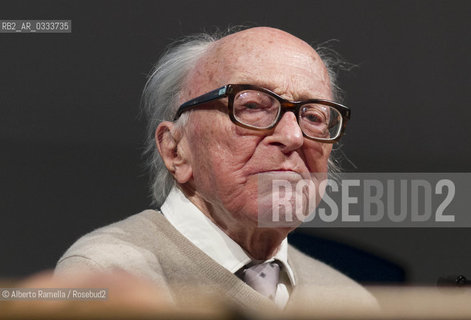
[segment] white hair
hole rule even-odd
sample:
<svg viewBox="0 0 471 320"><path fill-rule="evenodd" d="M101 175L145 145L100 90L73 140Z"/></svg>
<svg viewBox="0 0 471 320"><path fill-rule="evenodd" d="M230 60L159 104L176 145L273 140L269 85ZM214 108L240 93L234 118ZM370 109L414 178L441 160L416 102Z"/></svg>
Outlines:
<svg viewBox="0 0 471 320"><path fill-rule="evenodd" d="M147 166L151 175L151 191L154 205L158 207L162 205L171 189L175 184L173 177L167 169L158 151L155 140L155 130L162 121L173 121L179 106L179 100L185 80L190 71L195 68L198 60L206 54L213 43L227 34L213 34L203 33L188 37L171 45L168 50L164 53L156 64L148 78L142 94L142 106L147 122L147 133L145 153ZM334 98L339 99L339 89L336 84L336 74L332 65L334 61L331 57L330 51L319 47L318 52L325 64L329 74ZM184 113L177 121L177 128L185 125L188 119L188 113ZM331 156L329 160L329 172L338 172L338 166ZM232 29L229 33L235 32Z"/></svg>

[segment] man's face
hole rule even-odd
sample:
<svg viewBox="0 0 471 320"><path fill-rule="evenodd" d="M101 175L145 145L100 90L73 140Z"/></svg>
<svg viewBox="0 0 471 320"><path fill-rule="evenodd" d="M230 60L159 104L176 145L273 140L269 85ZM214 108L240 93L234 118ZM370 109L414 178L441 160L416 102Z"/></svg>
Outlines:
<svg viewBox="0 0 471 320"><path fill-rule="evenodd" d="M293 113L288 111L273 130L265 132L256 131L240 127L232 123L227 113L227 99L221 99L191 113L189 121L184 130L185 152L192 167L192 177L185 187L190 189L194 194L192 201L223 228L232 223L257 223L258 202L257 184L260 176L267 173L273 174L281 179L295 181L309 177L309 173L326 172L328 159L333 145L313 141L304 138ZM289 100L302 100L312 98L331 99L330 83L327 72L321 60L312 48L299 39L281 31L267 28L255 28L234 34L219 41L208 56L200 61L197 69L189 75L181 100L183 102L227 84L251 84L266 88Z"/></svg>

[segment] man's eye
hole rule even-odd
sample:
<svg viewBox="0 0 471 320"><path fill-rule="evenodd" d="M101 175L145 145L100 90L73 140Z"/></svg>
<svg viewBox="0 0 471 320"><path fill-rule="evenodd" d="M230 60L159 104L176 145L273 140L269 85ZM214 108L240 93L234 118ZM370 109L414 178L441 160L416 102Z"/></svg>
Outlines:
<svg viewBox="0 0 471 320"><path fill-rule="evenodd" d="M327 122L325 117L323 114L315 113L306 113L304 116L305 119L312 123L316 123L318 124Z"/></svg>
<svg viewBox="0 0 471 320"><path fill-rule="evenodd" d="M322 122L322 119L318 116L314 114L309 114L305 117L311 122Z"/></svg>
<svg viewBox="0 0 471 320"><path fill-rule="evenodd" d="M245 103L244 106L247 110L248 109L254 110L262 108L260 104L252 102L251 103L249 102L250 103Z"/></svg>

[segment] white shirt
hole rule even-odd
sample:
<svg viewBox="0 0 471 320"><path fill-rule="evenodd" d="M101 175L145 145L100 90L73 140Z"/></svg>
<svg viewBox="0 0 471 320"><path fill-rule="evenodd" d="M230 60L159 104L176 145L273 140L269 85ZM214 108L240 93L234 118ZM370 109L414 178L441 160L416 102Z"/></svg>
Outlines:
<svg viewBox="0 0 471 320"><path fill-rule="evenodd" d="M249 255L233 240L216 225L206 216L189 200L185 196L179 188L173 187L161 208L162 213L174 227L196 246L219 264L231 272L234 273L252 261ZM283 266L274 301L279 307L284 307L288 301L289 297L289 288L295 287L295 280L292 269L288 262L288 245L286 237L282 242L276 255L267 261L279 260Z"/></svg>

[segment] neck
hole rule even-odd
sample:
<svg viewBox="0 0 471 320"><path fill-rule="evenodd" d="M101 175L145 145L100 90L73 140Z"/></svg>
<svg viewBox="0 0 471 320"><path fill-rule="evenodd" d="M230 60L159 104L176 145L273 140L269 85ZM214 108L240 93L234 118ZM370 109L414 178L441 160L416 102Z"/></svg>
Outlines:
<svg viewBox="0 0 471 320"><path fill-rule="evenodd" d="M262 228L258 227L257 219L251 219L243 214L233 215L222 207L201 200L201 197L194 193L184 191L187 197L193 203L215 224L246 251L254 260L266 260L272 258L278 251L282 242L295 227L271 228Z"/></svg>
<svg viewBox="0 0 471 320"><path fill-rule="evenodd" d="M223 230L236 242L255 260L266 260L272 258L278 251L282 242L291 230L284 230L269 228L255 228L247 232L247 230L242 230L234 232L231 230Z"/></svg>

